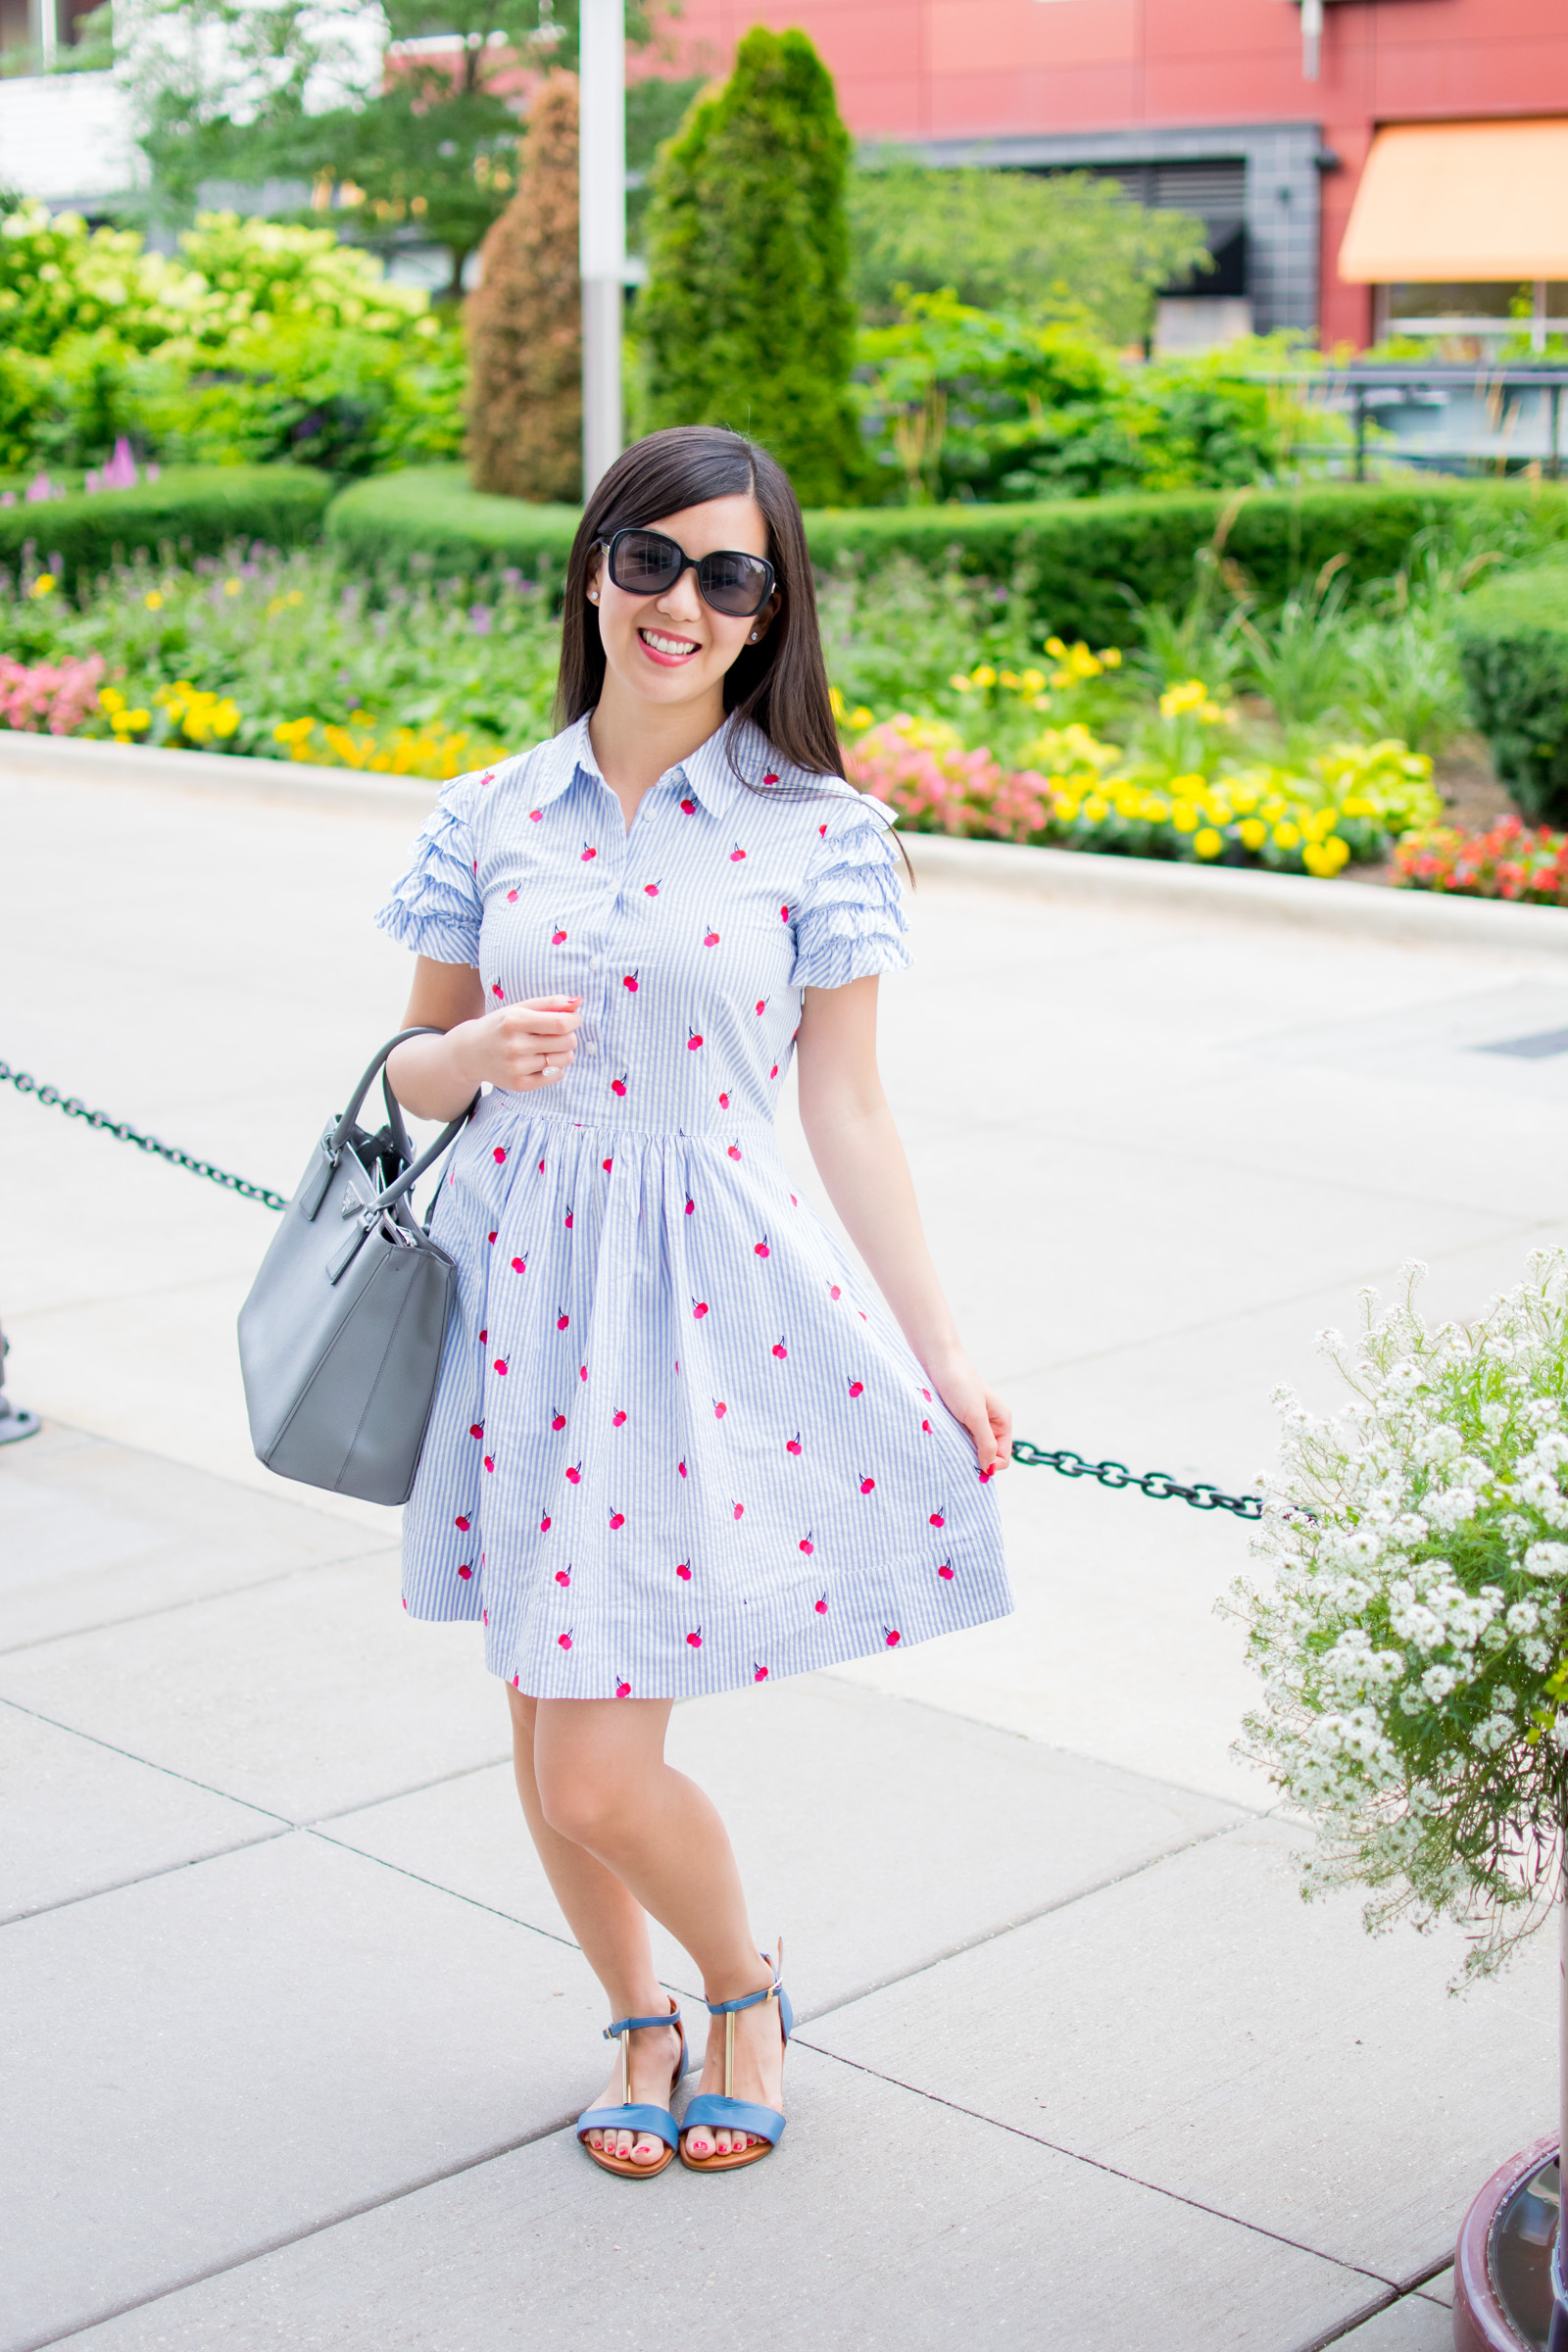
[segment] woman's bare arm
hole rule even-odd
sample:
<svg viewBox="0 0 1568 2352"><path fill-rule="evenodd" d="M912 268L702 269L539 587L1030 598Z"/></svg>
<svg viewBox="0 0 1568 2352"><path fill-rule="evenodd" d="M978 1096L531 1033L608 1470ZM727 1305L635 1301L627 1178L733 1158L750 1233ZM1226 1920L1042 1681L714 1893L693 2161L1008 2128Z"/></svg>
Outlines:
<svg viewBox="0 0 1568 2352"><path fill-rule="evenodd" d="M445 1121L460 1115L484 1081L520 1094L556 1085L573 1060L581 1000L550 997L486 1011L480 974L474 966L442 963L419 956L403 1026L430 1026L446 1034L409 1040L390 1055L388 1069L396 1099L415 1116Z"/></svg>
<svg viewBox="0 0 1568 2352"><path fill-rule="evenodd" d="M983 1474L1010 1459L1011 1418L1007 1408L988 1390L963 1348L927 1247L906 1155L882 1088L874 1052L878 982L872 976L833 990L807 989L797 1048L800 1113L812 1157L839 1216L946 1406L970 1432Z"/></svg>

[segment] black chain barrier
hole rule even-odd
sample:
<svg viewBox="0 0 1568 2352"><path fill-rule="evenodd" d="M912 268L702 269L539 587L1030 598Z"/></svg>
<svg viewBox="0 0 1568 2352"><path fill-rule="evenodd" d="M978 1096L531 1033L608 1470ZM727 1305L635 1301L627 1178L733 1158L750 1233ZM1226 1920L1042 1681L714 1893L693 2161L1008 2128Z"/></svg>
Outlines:
<svg viewBox="0 0 1568 2352"><path fill-rule="evenodd" d="M1049 1468L1070 1479L1091 1478L1106 1490L1135 1489L1153 1500L1178 1499L1199 1510L1228 1512L1246 1521L1262 1517L1262 1497L1256 1494L1229 1495L1204 1481L1188 1487L1157 1470L1139 1476L1113 1460L1095 1463L1068 1449L1049 1450L1019 1438L1012 1445L1012 1460L1024 1466ZM70 1097L0 1060L0 1081L72 1118L275 1212L280 1212L288 1205L284 1197L140 1131L101 1110L89 1110L78 1098Z"/></svg>
<svg viewBox="0 0 1568 2352"><path fill-rule="evenodd" d="M276 1213L287 1206L285 1198L270 1188L258 1186L204 1159L135 1129L128 1121L117 1120L102 1110L89 1109L78 1098L65 1096L54 1086L40 1085L28 1072L14 1070L6 1061L0 1059L0 1082L10 1083L21 1094L34 1097L42 1105L60 1108L66 1117L80 1120L95 1131L102 1132L248 1200L257 1201Z"/></svg>

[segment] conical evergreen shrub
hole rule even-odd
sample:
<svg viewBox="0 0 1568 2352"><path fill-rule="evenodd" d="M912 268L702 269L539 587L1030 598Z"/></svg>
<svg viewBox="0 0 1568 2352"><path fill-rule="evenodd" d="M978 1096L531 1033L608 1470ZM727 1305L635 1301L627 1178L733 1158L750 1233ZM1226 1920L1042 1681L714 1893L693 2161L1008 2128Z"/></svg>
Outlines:
<svg viewBox="0 0 1568 2352"><path fill-rule="evenodd" d="M582 496L581 325L578 227L578 98L576 76L562 73L550 75L536 98L523 141L518 190L483 239L481 280L467 302L466 319L470 364L467 449L471 481L476 489L537 501L577 502Z"/></svg>
<svg viewBox="0 0 1568 2352"><path fill-rule="evenodd" d="M855 314L848 289L850 251L845 198L851 140L838 112L832 78L805 33L755 27L741 40L729 82L695 102L675 138L660 153L648 232L649 281L636 306L635 329L646 363L648 427L700 423L722 424L760 439L787 466L804 505L831 505L844 498L858 470L858 436L848 388L854 356Z"/></svg>

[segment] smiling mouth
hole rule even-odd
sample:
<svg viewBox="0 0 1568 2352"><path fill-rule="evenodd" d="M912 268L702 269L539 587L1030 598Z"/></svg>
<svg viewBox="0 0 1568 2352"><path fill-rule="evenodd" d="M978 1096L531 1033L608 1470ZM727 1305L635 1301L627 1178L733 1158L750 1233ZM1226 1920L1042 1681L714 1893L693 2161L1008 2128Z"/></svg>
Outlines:
<svg viewBox="0 0 1568 2352"><path fill-rule="evenodd" d="M667 660L687 659L701 649L696 642L668 635L662 632L641 627L637 633L647 648Z"/></svg>

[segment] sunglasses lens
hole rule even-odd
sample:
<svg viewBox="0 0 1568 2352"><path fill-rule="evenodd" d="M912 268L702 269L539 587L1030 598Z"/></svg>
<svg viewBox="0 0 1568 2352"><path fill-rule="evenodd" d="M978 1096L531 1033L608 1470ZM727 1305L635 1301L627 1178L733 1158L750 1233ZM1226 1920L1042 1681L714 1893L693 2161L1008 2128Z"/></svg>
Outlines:
<svg viewBox="0 0 1568 2352"><path fill-rule="evenodd" d="M611 570L615 585L632 594L657 593L668 587L679 574L681 555L673 543L658 534L629 531L618 536L613 549Z"/></svg>
<svg viewBox="0 0 1568 2352"><path fill-rule="evenodd" d="M698 567L698 581L702 594L713 609L731 615L751 616L759 610L767 593L768 573L766 565L749 555L736 552L719 552L704 558Z"/></svg>

